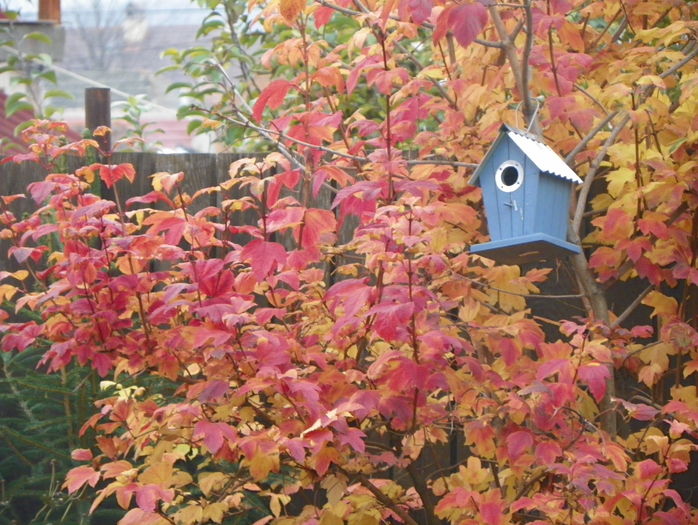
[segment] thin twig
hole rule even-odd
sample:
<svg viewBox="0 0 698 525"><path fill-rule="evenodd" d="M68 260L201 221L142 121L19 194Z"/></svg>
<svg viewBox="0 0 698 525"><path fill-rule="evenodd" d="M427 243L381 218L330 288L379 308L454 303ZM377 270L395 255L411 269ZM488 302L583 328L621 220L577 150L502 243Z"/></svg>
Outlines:
<svg viewBox="0 0 698 525"><path fill-rule="evenodd" d="M603 104L595 97L584 88L577 84L573 86L588 98L602 110L608 116L609 112Z"/></svg>
<svg viewBox="0 0 698 525"><path fill-rule="evenodd" d="M443 165L457 167L462 167L475 169L480 165L476 163L469 163L456 161L442 160L437 160L421 159L419 160L407 160L406 163L408 165Z"/></svg>
<svg viewBox="0 0 698 525"><path fill-rule="evenodd" d="M632 302L611 324L611 328L616 328L628 318L636 308L640 305L642 300L646 297L653 288L653 285L649 285L646 289L641 292Z"/></svg>

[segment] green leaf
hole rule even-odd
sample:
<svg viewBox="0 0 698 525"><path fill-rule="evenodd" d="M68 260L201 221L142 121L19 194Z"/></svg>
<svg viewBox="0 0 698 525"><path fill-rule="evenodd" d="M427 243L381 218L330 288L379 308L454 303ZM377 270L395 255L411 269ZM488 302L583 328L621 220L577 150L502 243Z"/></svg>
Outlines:
<svg viewBox="0 0 698 525"><path fill-rule="evenodd" d="M58 89L47 90L44 96L45 99L52 98L63 98L71 100L75 98L72 94L66 91Z"/></svg>
<svg viewBox="0 0 698 525"><path fill-rule="evenodd" d="M23 93L14 93L7 98L5 105L5 113L8 118L19 112L24 110L29 111L33 111L33 106L26 99L26 95Z"/></svg>
<svg viewBox="0 0 698 525"><path fill-rule="evenodd" d="M189 83L185 82L174 82L167 87L165 91L167 93L169 93L175 90L182 89L191 89L192 87L193 86Z"/></svg>
<svg viewBox="0 0 698 525"><path fill-rule="evenodd" d="M187 133L190 134L194 133L202 124L201 120L196 119L189 122L187 126Z"/></svg>
<svg viewBox="0 0 698 525"><path fill-rule="evenodd" d="M46 34L42 32L33 32L25 34L21 39L28 40L33 40L50 45L52 44L52 39Z"/></svg>

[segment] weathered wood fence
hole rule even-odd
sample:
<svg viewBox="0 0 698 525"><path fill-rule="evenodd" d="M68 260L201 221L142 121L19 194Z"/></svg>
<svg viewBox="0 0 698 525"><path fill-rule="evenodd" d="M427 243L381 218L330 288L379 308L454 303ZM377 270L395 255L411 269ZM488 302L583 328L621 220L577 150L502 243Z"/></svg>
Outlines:
<svg viewBox="0 0 698 525"><path fill-rule="evenodd" d="M123 180L116 184L120 199L123 203L130 198L143 195L152 190L150 175L160 172L185 173L185 179L180 187L183 193L193 195L198 189L215 186L228 179L230 165L238 159L256 156L252 154L220 153L216 154L194 153L162 154L146 152L120 152L113 155L109 161L110 164L132 163L137 173L134 183ZM20 164L8 163L0 166L0 195L4 196L28 192L27 188L31 183L43 180L48 172L36 163L25 162ZM188 210L193 213L207 206L218 207L223 199L240 197L244 195L239 189L228 193L215 192L199 197ZM34 210L37 205L30 199L19 199L11 204L10 210L19 217ZM328 210L331 206L333 195L324 189L316 198L312 199L312 206ZM0 269L8 270L17 266L5 256L9 245L6 241L0 241ZM242 224L255 224L258 218L254 212L239 213L237 219ZM89 164L85 159L70 158L65 171L72 171L81 166ZM350 238L354 227L349 220L342 229L339 240L346 241ZM103 188L102 195L109 199L107 190Z"/></svg>

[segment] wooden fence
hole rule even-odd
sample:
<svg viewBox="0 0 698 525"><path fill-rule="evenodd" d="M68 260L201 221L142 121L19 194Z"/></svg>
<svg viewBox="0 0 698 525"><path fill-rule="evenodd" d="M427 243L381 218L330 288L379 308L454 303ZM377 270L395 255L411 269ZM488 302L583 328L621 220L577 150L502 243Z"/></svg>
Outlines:
<svg viewBox="0 0 698 525"><path fill-rule="evenodd" d="M113 164L132 163L137 173L134 183L123 180L116 184L122 203L132 197L144 195L152 190L150 175L158 172L185 173L185 179L181 186L182 192L193 195L198 189L215 186L229 178L229 167L234 161L247 157L254 157L254 154L234 154L230 153L208 154L198 153L164 154L145 152L121 152L113 155L109 162ZM26 162L19 164L9 163L0 166L0 196L25 193L31 183L43 180L47 173L45 169L35 163ZM240 190L225 193L214 192L200 198L188 209L193 213L207 206L218 207L223 199L243 196ZM31 199L20 199L12 203L10 210L18 217L31 212L37 207ZM312 201L312 206L325 209L330 209L333 196L330 191L324 190ZM5 241L0 241L0 269L9 270L16 268L15 264L6 257L9 244ZM236 218L242 224L255 224L258 218L254 212L240 213ZM345 243L351 236L355 224L350 220L344 225L339 239ZM87 163L81 159L71 158L68 163L67 171L72 171ZM105 198L111 198L110 192L104 188L102 193ZM279 242L284 242L283 236L278 237Z"/></svg>

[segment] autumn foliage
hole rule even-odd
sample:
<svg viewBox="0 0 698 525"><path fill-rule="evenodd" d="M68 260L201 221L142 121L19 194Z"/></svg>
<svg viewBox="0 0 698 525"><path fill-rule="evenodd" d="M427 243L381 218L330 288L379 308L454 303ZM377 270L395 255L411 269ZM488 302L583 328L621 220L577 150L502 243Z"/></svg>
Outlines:
<svg viewBox="0 0 698 525"><path fill-rule="evenodd" d="M148 176L129 165L91 164L72 173L52 173L26 190L38 209L26 218L11 214L12 196L3 196L2 237L12 243L8 255L26 269L3 275L2 295L16 308L4 315L2 350L20 352L35 344L46 348L42 364L52 373L76 365L92 367L109 383L82 433L93 437L91 448L74 451L76 465L64 482L69 494L92 498L95 508L111 497L125 510L121 525L224 523L322 524L697 523L698 513L673 477L690 469L698 432L698 335L696 317L698 274L698 84L695 6L692 2L539 0L506 3L417 0L249 2L250 11L271 35L286 31L261 60L276 75L247 107L240 101L209 113L208 129L242 126L272 142L272 154L235 161L225 182L189 195L180 190L185 174L155 173L150 193L123 201L118 191L126 181ZM569 238L584 247L584 255L527 267L501 265L469 253L469 246L486 240L479 192L468 180L503 122L539 132L584 180L571 205ZM25 132L31 151L14 159L47 164L96 146L91 140L61 146L59 125L43 122ZM529 307L552 271L564 273L575 291L553 319ZM115 190L115 203L92 192L96 179ZM26 309L38 313L41 320L8 319ZM316 205L321 195L333 195L330 208ZM217 194L219 206L196 205ZM252 211L258 220L245 225L240 218Z"/></svg>

